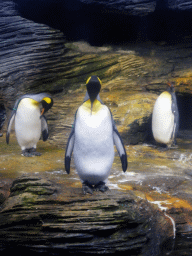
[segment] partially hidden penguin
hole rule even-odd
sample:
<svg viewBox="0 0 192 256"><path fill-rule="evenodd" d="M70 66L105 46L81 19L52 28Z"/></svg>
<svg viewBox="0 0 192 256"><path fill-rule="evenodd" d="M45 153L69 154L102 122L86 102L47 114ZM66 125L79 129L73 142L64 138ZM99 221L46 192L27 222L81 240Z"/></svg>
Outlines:
<svg viewBox="0 0 192 256"><path fill-rule="evenodd" d="M114 144L115 144L121 160L123 172L126 172L128 163L127 162L127 156L125 148L120 135L113 120L112 114L109 109L101 100L99 94L101 87L101 80L96 76L91 76L86 83L87 91L82 105L77 109L73 126L69 136L65 154L65 169L68 174L70 173L70 165L72 153L73 152L74 161L76 170L81 180L83 192L84 194L88 193L92 194L94 190L104 192L108 190L106 184L114 159Z"/></svg>
<svg viewBox="0 0 192 256"><path fill-rule="evenodd" d="M178 132L179 126L179 114L175 92L174 85L170 83L168 83L168 89L159 95L159 96L156 101L153 109L152 118L152 130L153 136L156 142L166 145L167 150L168 149L172 146L176 144L176 137Z"/></svg>
<svg viewBox="0 0 192 256"><path fill-rule="evenodd" d="M15 130L17 141L20 146L22 151L22 155L28 157L36 156L40 156L42 154L36 151L36 146L42 134L43 141L46 141L48 138L48 127L46 117L43 115L53 106L53 99L49 94L45 93L41 93L37 94L27 94L22 96L18 99L16 101L8 123L7 131L6 136L6 141L9 145L9 138L12 125L15 119Z"/></svg>

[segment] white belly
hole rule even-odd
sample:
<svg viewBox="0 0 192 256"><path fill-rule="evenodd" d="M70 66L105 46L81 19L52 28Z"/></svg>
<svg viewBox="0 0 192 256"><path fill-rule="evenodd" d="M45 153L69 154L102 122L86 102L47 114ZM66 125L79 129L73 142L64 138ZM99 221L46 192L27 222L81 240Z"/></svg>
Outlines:
<svg viewBox="0 0 192 256"><path fill-rule="evenodd" d="M22 150L34 147L36 149L36 145L40 138L41 134L41 127L40 112L40 108L37 106L30 106L25 105L24 108L21 102L18 108L15 119L15 129L17 140Z"/></svg>
<svg viewBox="0 0 192 256"><path fill-rule="evenodd" d="M106 106L103 106L101 110L96 113L91 115L90 112L83 111L80 106L77 114L75 128L74 158L76 169L80 177L83 181L87 180L90 184L94 185L102 181L106 181L110 173L114 158L114 151L113 138L112 134L113 132L110 112Z"/></svg>
<svg viewBox="0 0 192 256"><path fill-rule="evenodd" d="M156 102L154 106L152 117L152 129L153 135L156 141L160 143L169 144L171 141L171 136L174 129L174 116L171 109L171 101L167 98L159 97Z"/></svg>

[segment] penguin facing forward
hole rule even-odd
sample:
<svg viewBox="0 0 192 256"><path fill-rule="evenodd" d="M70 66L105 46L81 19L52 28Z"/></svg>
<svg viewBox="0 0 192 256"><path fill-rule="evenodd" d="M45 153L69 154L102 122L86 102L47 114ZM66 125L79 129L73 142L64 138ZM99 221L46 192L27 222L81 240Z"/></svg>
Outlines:
<svg viewBox="0 0 192 256"><path fill-rule="evenodd" d="M83 194L89 193L92 194L94 190L105 192L108 188L105 184L110 173L114 158L114 144L115 144L121 160L123 172L125 172L127 168L127 155L121 138L116 127L111 113L109 109L101 100L99 94L101 87L101 80L96 76L91 76L86 83L87 91L84 99L84 103L76 110L75 119L68 141L65 154L65 168L67 173L70 174L70 166L72 151L74 158L75 166L82 183Z"/></svg>
<svg viewBox="0 0 192 256"><path fill-rule="evenodd" d="M177 143L175 139L177 135L179 126L179 114L178 110L177 101L173 84L167 84L169 85L167 91L164 92L160 94L156 101L153 109L152 118L152 131L154 139L159 143L164 144L169 148L174 144Z"/></svg>
<svg viewBox="0 0 192 256"><path fill-rule="evenodd" d="M53 99L49 94L45 93L41 93L37 94L27 94L22 96L16 101L8 124L6 136L6 141L9 145L9 137L12 125L15 119L15 130L17 141L21 148L23 156L31 157L32 156L39 156L42 154L36 151L36 145L39 140L42 132L43 141L46 141L48 137L48 127L46 119L44 115L53 105ZM42 107L42 112L40 111Z"/></svg>

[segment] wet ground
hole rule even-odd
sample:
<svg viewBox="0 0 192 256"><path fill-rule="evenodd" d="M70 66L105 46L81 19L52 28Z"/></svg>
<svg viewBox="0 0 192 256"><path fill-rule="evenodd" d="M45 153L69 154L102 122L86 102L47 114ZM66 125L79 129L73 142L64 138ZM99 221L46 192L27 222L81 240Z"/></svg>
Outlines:
<svg viewBox="0 0 192 256"><path fill-rule="evenodd" d="M192 210L192 141L178 139L178 147L169 150L165 150L159 147L150 144L132 145L126 146L128 157L128 169L126 173L123 173L120 160L116 152L115 159L108 182L109 189L135 190L143 192L148 198L149 201L154 197L165 199L165 197L176 196L187 200L190 205L187 206ZM70 186L81 187L81 183L77 174L76 174L73 159L71 165L71 171L70 175L67 175L64 168L64 156L65 150L52 145L48 142L39 141L37 148L37 150L43 154L39 157L23 157L19 146L14 135L11 135L10 143L8 146L5 141L5 136L0 138L0 173L1 181L12 180L21 175L27 173L44 174L50 178L62 183L65 182Z"/></svg>
<svg viewBox="0 0 192 256"><path fill-rule="evenodd" d="M180 248L183 246L177 244L178 248L174 255L190 255L192 252L192 234L191 236L192 225L192 141L181 139L177 139L178 146L169 150L165 150L154 145L146 144L126 146L128 157L128 169L126 173L123 173L120 160L117 153L112 167L111 174L108 181L108 185L110 189L127 190L133 190L137 196L144 198L161 209L171 221L173 225L173 238L182 236L185 243L184 252L187 246L189 252L186 254L181 253ZM37 150L43 154L39 157L22 157L20 148L17 143L15 136L11 133L10 146L5 143L5 135L0 138L0 189L4 187L9 186L14 179L23 174L29 173L33 173L37 175L45 175L48 179L53 180L59 183L63 183L67 186L72 187L81 187L81 183L75 169L73 158L71 165L71 172L69 175L65 172L64 165L64 156L65 150L52 145L48 142L39 141Z"/></svg>

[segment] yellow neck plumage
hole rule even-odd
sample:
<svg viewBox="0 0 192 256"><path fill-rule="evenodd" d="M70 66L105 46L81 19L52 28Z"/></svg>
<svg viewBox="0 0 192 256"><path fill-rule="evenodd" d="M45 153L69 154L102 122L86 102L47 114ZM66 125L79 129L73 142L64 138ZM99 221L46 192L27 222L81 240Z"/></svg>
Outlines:
<svg viewBox="0 0 192 256"><path fill-rule="evenodd" d="M90 99L88 100L87 101L83 103L83 105L88 112L89 110L92 114L96 114L102 107L102 104L97 99L92 103L92 107L91 105L91 101Z"/></svg>

